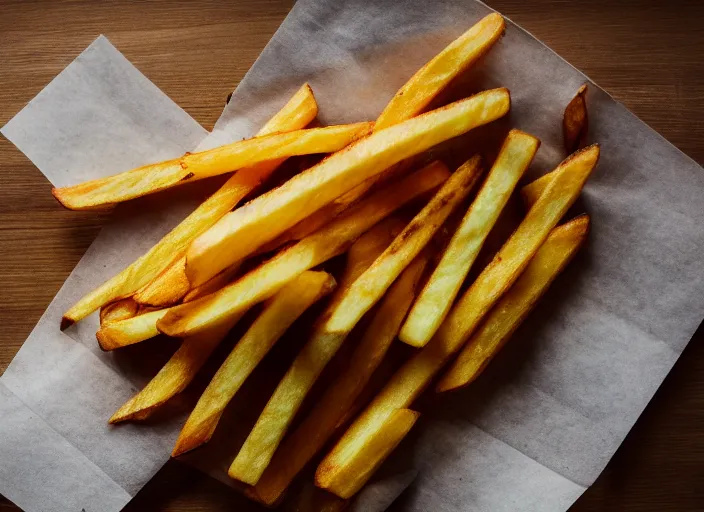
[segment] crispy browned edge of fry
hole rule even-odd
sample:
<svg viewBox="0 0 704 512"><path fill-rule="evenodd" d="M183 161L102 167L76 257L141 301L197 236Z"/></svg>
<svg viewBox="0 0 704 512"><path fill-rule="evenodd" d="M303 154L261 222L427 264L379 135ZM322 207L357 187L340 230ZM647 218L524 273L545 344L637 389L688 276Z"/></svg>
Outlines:
<svg viewBox="0 0 704 512"><path fill-rule="evenodd" d="M120 299L111 303L104 305L100 310L99 317L101 326L111 322L118 321L130 318L139 314L139 304L130 297L124 299Z"/></svg>
<svg viewBox="0 0 704 512"><path fill-rule="evenodd" d="M563 134L565 151L570 154L577 150L581 146L585 139L588 131L588 115L586 103L586 97L588 86L585 82L579 89L574 97L569 103L565 109L563 116Z"/></svg>

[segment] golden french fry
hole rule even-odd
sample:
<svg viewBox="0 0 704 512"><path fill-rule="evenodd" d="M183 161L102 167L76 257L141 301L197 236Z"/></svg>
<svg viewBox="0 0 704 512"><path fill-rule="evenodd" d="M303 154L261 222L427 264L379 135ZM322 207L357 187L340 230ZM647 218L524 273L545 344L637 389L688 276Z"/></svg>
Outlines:
<svg viewBox="0 0 704 512"><path fill-rule="evenodd" d="M379 131L332 155L317 165L303 172L276 189L253 200L244 207L227 214L211 228L194 240L187 252L186 272L192 285L199 285L227 267L249 256L259 248L336 198L402 160L419 153L439 143L503 116L509 111L510 97L507 89L493 89L432 111L385 130Z"/></svg>
<svg viewBox="0 0 704 512"><path fill-rule="evenodd" d="M432 378L454 354L458 352L489 310L515 281L547 237L549 233L577 198L584 184L598 161L599 147L595 144L570 156L557 167L559 171L513 234L461 298L457 301L431 341L400 368L381 392L357 419L320 464L318 472L324 475L346 465L355 458L356 454L395 410L408 407L429 383ZM326 488L325 481L321 479L322 486Z"/></svg>
<svg viewBox="0 0 704 512"><path fill-rule="evenodd" d="M508 135L494 164L480 191L455 232L441 259L412 308L398 337L411 346L422 347L429 341L447 315L458 292L486 239L511 195L518 181L530 164L541 142L537 138L514 129Z"/></svg>
<svg viewBox="0 0 704 512"><path fill-rule="evenodd" d="M373 186L400 176L411 168L416 158L409 158L397 164L359 185L301 221L285 232L278 238L263 246L264 251L279 247L290 240L300 240L313 233L339 215L366 194Z"/></svg>
<svg viewBox="0 0 704 512"><path fill-rule="evenodd" d="M350 410L354 408L355 402L390 347L413 300L416 289L428 260L428 255L422 253L402 273L383 298L360 342L355 349L344 372L335 380L302 423L289 437L285 438L252 491L258 501L270 506L277 502L295 477L319 451L335 432Z"/></svg>
<svg viewBox="0 0 704 512"><path fill-rule="evenodd" d="M198 335L184 339L179 348L150 382L138 393L119 408L108 421L112 424L129 420L141 420L147 418L154 410L185 389L215 349L245 312L231 318L227 322Z"/></svg>
<svg viewBox="0 0 704 512"><path fill-rule="evenodd" d="M455 78L468 69L498 41L505 29L505 24L502 16L497 13L492 13L481 20L464 33L413 75L411 79L397 92L376 121L375 130L381 130L415 116L424 110L433 99Z"/></svg>
<svg viewBox="0 0 704 512"><path fill-rule="evenodd" d="M236 264L230 267L229 267L201 285L192 288L183 296L183 302L189 302L213 293L219 290L229 283L238 275L240 268L240 264Z"/></svg>
<svg viewBox="0 0 704 512"><path fill-rule="evenodd" d="M523 186L520 193L524 204L528 210L534 205L538 198L542 193L553 178L556 171L552 171Z"/></svg>
<svg viewBox="0 0 704 512"><path fill-rule="evenodd" d="M288 281L300 273L317 265L344 251L358 237L379 221L409 201L436 187L448 178L449 174L444 164L436 162L382 189L349 210L327 226L277 255L262 265L216 293L188 303L172 307L157 326L162 333L177 337L184 337L203 330L269 297Z"/></svg>
<svg viewBox="0 0 704 512"><path fill-rule="evenodd" d="M227 145L197 153L185 155L175 159L145 166L108 177L90 181L73 186L52 189L53 196L66 208L77 210L89 209L125 201L202 179L227 173L266 161L300 155L335 152L370 132L373 123L363 122L354 124L305 129L259 136L231 143Z"/></svg>
<svg viewBox="0 0 704 512"><path fill-rule="evenodd" d="M210 440L225 408L254 369L295 320L312 304L332 291L336 285L334 278L325 272L306 271L285 286L265 304L262 312L235 347L216 373L188 418L176 442L172 456L176 456L193 449Z"/></svg>
<svg viewBox="0 0 704 512"><path fill-rule="evenodd" d="M348 254L347 264L338 288L316 325L309 339L276 389L230 468L229 476L247 483L254 485L263 471L303 400L324 367L339 348L346 336L330 336L321 327L324 321L337 306L344 292L373 262L376 257L383 252L402 228L402 223L396 219L392 218L377 225L353 244Z"/></svg>
<svg viewBox="0 0 704 512"><path fill-rule="evenodd" d="M119 321L111 322L101 326L96 335L98 341L101 348L106 351L134 344L151 338L159 334L156 325L157 321L165 315L168 310L164 309L145 313Z"/></svg>
<svg viewBox="0 0 704 512"><path fill-rule="evenodd" d="M421 414L409 409L401 408L393 411L382 421L372 437L367 438L365 443L361 444L344 466L340 467L322 466L318 468L315 478L317 486L323 488L344 499L348 499L360 490L378 468L409 432Z"/></svg>
<svg viewBox="0 0 704 512"><path fill-rule="evenodd" d="M472 336L448 371L443 376L436 387L436 391L443 392L466 386L475 380L512 335L556 277L569 262L586 239L589 226L589 216L583 215L553 230L516 282L494 307L480 327Z"/></svg>
<svg viewBox="0 0 704 512"><path fill-rule="evenodd" d="M375 303L409 263L419 254L454 209L466 198L481 174L480 158L475 156L462 165L447 181L443 186L391 245L357 281L348 290L341 304L326 323L325 329L332 333L349 332L363 316Z"/></svg>
<svg viewBox="0 0 704 512"><path fill-rule="evenodd" d="M220 218L228 212L263 180L267 178L283 160L263 162L235 174L217 191L146 253L122 271L99 287L82 298L66 312L62 320L62 329L84 318L100 307L115 300L130 296L155 278L175 260L184 255L187 247L196 236L211 226ZM302 128L315 118L318 110L316 101L309 86L305 83L285 106L259 131L260 135L282 131L288 131Z"/></svg>
<svg viewBox="0 0 704 512"><path fill-rule="evenodd" d="M567 106L563 115L563 129L564 147L568 154L577 150L584 140L588 131L588 116L586 102L587 84L583 84L579 89L577 93Z"/></svg>
<svg viewBox="0 0 704 512"><path fill-rule="evenodd" d="M139 306L132 298L125 298L103 306L100 311L100 322L101 326L105 324L130 318L138 314Z"/></svg>
<svg viewBox="0 0 704 512"><path fill-rule="evenodd" d="M136 302L142 305L146 305L156 307L163 307L172 305L178 302L181 298L187 294L191 287L185 272L186 258L183 256L168 267L153 280L136 292L133 297Z"/></svg>

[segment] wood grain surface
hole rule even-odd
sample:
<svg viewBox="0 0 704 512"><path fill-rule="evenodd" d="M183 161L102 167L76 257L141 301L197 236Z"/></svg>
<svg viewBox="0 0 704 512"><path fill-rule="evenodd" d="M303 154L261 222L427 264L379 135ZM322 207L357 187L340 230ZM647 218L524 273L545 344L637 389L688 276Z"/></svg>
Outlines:
<svg viewBox="0 0 704 512"><path fill-rule="evenodd" d="M269 0L152 2L124 1L119 2L0 0L0 125L4 124L100 33L104 34L144 73L206 128L212 127L225 101L290 9L291 0ZM704 163L704 91L702 59L704 52L704 1L531 0L489 0L489 4L527 29L580 69L697 162ZM704 332L701 328L602 476L573 507L572 511L704 511ZM52 199L49 183L40 172L5 139L0 139L0 300L0 372L4 370L50 301L106 220L103 215L65 211ZM230 510L232 490L172 460L125 510L186 512ZM0 512L19 510L0 496Z"/></svg>

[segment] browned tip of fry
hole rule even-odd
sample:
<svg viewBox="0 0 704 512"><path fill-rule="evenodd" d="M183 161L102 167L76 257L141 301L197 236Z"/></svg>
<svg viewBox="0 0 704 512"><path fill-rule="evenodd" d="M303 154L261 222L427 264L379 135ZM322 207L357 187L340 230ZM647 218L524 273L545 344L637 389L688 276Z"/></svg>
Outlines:
<svg viewBox="0 0 704 512"><path fill-rule="evenodd" d="M135 396L118 409L108 421L109 424L115 424L127 421L139 421L147 419L150 415L153 409L161 404L142 409L135 409Z"/></svg>
<svg viewBox="0 0 704 512"><path fill-rule="evenodd" d="M586 102L587 84L583 84L580 88L575 96L566 107L563 117L563 130L564 146L567 153L571 153L578 149L586 137L588 130L588 116Z"/></svg>
<svg viewBox="0 0 704 512"><path fill-rule="evenodd" d="M66 329L75 323L75 321L67 316L63 316L60 323L60 330L62 331Z"/></svg>
<svg viewBox="0 0 704 512"><path fill-rule="evenodd" d="M102 328L96 332L96 337L98 341L100 348L104 351L109 351L113 350L119 346L119 344L116 344L113 339L110 335L108 329Z"/></svg>

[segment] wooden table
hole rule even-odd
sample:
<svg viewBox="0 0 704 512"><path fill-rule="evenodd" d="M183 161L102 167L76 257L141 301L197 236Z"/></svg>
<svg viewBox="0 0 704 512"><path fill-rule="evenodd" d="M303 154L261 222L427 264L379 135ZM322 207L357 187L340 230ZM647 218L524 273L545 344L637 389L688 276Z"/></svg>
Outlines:
<svg viewBox="0 0 704 512"><path fill-rule="evenodd" d="M119 2L0 0L0 125L5 123L99 34L103 33L143 72L206 128L212 127L229 92L233 90L290 9L292 0L269 0L153 2ZM487 3L519 23L592 78L673 143L700 163L704 162L704 76L701 59L704 54L704 2L697 0L588 1L554 0L492 0ZM573 507L573 511L704 511L704 332L701 328L602 476ZM0 142L0 314L0 372L4 370L44 310L101 227L105 216L65 211L51 197L49 183L35 167L4 138ZM172 460L125 510L134 511L229 511L230 489ZM18 509L0 497L0 512Z"/></svg>

